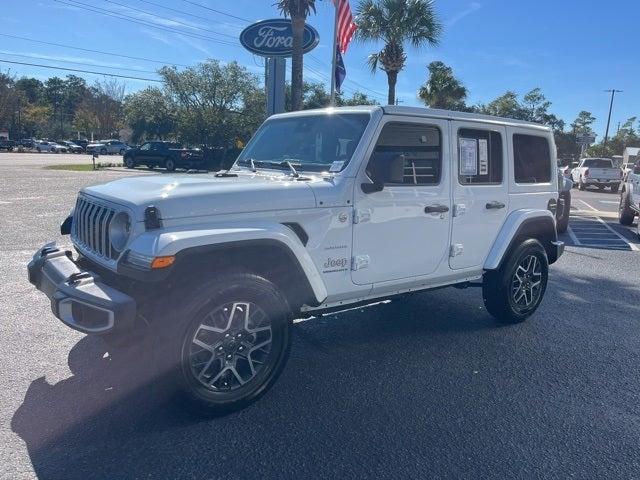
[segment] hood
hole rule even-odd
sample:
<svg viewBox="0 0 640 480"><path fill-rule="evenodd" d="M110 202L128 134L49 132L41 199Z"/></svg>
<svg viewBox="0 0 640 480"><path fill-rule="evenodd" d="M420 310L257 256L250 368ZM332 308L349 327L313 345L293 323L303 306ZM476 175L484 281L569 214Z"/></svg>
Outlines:
<svg viewBox="0 0 640 480"><path fill-rule="evenodd" d="M239 173L237 177L216 177L212 174L196 175L191 174L159 175L149 175L125 178L104 184L84 188L83 192L112 202L130 207L136 212L136 221L142 221L144 209L151 204L158 208L162 219L169 219L237 213L309 208L316 207L315 195L306 181L298 181L279 173L275 175Z"/></svg>

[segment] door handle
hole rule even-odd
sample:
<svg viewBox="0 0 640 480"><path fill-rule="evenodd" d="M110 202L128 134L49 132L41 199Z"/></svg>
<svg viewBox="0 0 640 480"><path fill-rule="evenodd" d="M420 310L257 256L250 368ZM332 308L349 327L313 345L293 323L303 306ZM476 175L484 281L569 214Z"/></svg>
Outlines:
<svg viewBox="0 0 640 480"><path fill-rule="evenodd" d="M505 208L506 205L504 203L497 201L493 201L486 203L486 209L500 209Z"/></svg>
<svg viewBox="0 0 640 480"><path fill-rule="evenodd" d="M430 205L432 206L427 206L424 208L424 212L428 214L431 213L445 213L449 211L449 207L445 205Z"/></svg>

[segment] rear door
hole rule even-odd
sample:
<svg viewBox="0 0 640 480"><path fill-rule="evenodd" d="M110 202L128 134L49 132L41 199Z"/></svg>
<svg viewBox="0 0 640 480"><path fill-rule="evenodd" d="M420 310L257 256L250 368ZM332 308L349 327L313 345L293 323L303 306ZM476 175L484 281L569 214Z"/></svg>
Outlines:
<svg viewBox="0 0 640 480"><path fill-rule="evenodd" d="M451 177L453 197L452 239L449 262L452 269L459 269L482 266L489 251L506 217L508 210L508 173L506 130L503 126L465 121L451 121L451 149L453 157L453 171Z"/></svg>

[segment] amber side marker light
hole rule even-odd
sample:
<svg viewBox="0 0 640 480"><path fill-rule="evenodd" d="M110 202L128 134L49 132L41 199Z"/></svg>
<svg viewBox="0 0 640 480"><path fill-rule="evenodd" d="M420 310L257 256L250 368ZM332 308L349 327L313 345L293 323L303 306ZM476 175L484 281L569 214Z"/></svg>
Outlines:
<svg viewBox="0 0 640 480"><path fill-rule="evenodd" d="M175 261L175 256L162 256L160 257L155 257L152 262L151 264L151 268L154 269L160 269L168 267L172 265Z"/></svg>

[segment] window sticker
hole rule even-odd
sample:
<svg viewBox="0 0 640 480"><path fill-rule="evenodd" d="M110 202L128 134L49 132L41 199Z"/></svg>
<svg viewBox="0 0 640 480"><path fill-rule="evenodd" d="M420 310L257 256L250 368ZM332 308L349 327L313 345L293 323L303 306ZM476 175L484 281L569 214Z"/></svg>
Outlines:
<svg viewBox="0 0 640 480"><path fill-rule="evenodd" d="M460 161L460 175L465 176L474 176L478 174L477 168L478 162L478 145L476 139L462 138L459 139Z"/></svg>
<svg viewBox="0 0 640 480"><path fill-rule="evenodd" d="M344 161L333 161L331 165L329 171L332 172L339 172L343 167L345 163Z"/></svg>
<svg viewBox="0 0 640 480"><path fill-rule="evenodd" d="M479 175L486 175L489 173L488 168L488 141L485 139L479 139Z"/></svg>

